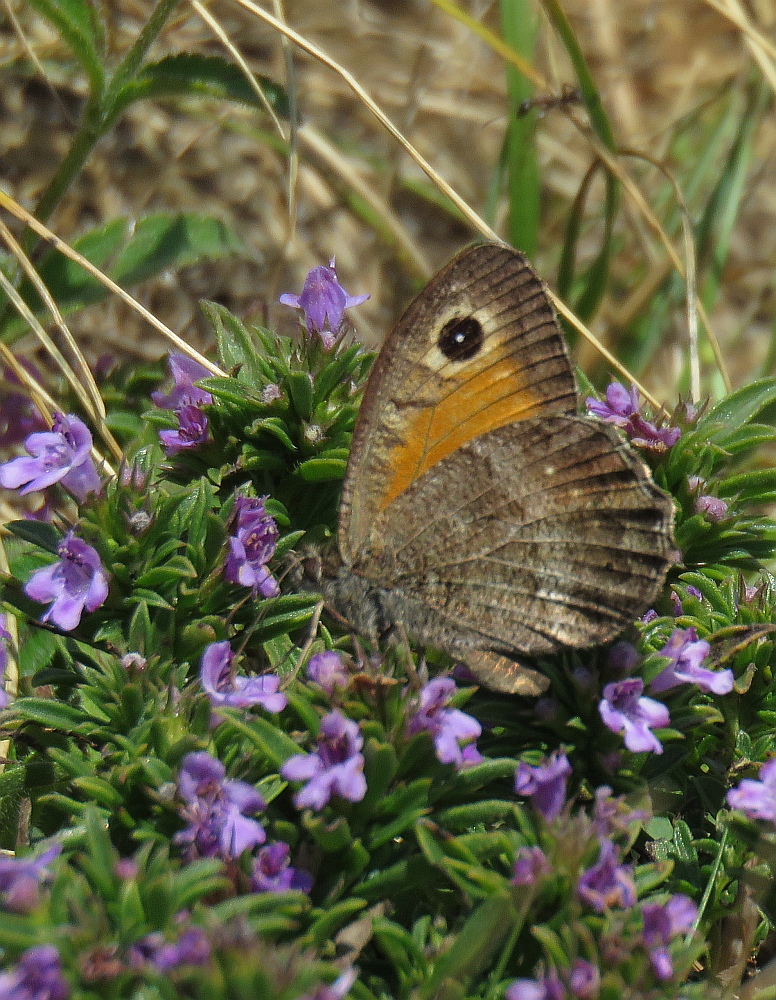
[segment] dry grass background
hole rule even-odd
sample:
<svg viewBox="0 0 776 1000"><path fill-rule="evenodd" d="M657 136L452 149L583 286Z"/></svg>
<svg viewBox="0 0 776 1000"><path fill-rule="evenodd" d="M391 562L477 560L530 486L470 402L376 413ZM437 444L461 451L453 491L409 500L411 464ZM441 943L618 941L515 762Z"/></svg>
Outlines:
<svg viewBox="0 0 776 1000"><path fill-rule="evenodd" d="M192 266L135 290L141 302L199 348L209 343L196 300L217 299L241 316L293 329L295 318L275 302L282 291L299 290L307 268L336 254L340 278L351 293L372 292L372 300L357 313L358 332L365 340L378 343L420 281L474 236L470 228L414 191L420 172L331 70L295 50L295 83L302 119L296 231L292 239L288 211L288 159L265 140L273 128L266 115L246 108L203 100L135 104L99 147L53 217L51 227L66 241L119 214L136 218L154 210L194 210L212 213L232 225L245 242L245 255ZM285 0L286 21L350 70L427 159L476 210L483 212L506 126L504 62L467 28L425 0ZM742 96L756 64L745 32L730 19L741 7L732 0L566 0L564 7L596 79L619 145L667 158L676 132L691 121L688 158L719 102ZM55 35L21 0L6 0L0 11L0 53L4 82L0 95L0 183L6 192L30 210L69 144L86 86ZM758 121L745 192L712 321L737 384L749 378L768 348L774 311L773 270L776 245L776 126L771 111ZM536 123L543 195L537 267L553 286L569 207L593 158L588 138L561 111L550 111ZM632 276L645 261L647 276L664 273L667 256L627 196L618 223L612 290L592 325L604 341L616 341L617 331L641 300ZM122 304L112 300L74 316L72 327L90 358L107 351L144 357L159 357L167 345ZM286 81L286 66L278 34L236 3L223 0L207 5L254 71ZM185 1L152 51L156 57L175 51L225 52L208 26ZM678 308L665 332L666 344L645 381L670 399L686 348L683 314ZM109 45L117 57L127 50L152 8L151 0L108 0ZM555 94L574 79L565 52L541 12L536 64ZM381 203L399 244L355 214L347 203L355 189ZM776 41L776 7L771 0L751 0L745 12L762 36ZM652 205L665 184L655 170L628 159L625 164ZM484 0L467 0L465 10L498 33L498 4ZM595 220L583 235L582 249L592 257L601 235ZM504 233L505 201L497 209L495 227ZM667 160L680 181L686 165ZM590 208L603 194L596 185Z"/></svg>

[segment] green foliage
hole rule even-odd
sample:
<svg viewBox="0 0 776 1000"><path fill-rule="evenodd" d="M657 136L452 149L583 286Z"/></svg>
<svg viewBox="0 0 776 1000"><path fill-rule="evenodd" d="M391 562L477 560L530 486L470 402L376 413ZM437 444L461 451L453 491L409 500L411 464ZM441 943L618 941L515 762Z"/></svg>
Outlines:
<svg viewBox="0 0 776 1000"><path fill-rule="evenodd" d="M208 443L164 458L151 430L174 421L171 410L148 410L128 448L134 463L79 509L76 533L98 551L111 580L108 600L68 633L36 623L41 607L24 595L23 582L55 554L63 532L55 523L15 521L2 599L21 624L21 692L1 716L15 752L0 782L0 844L13 848L25 815L33 838L52 837L65 847L33 912L0 922L0 942L11 964L42 934L56 945L78 998L105 989L112 998L163 989L158 968L133 958L157 934L175 948L185 930L206 936L211 953L204 967L176 964L163 995L299 997L333 981L338 954L361 970L355 996L484 996L551 964L565 976L579 959L601 964L610 940L629 941L623 960L605 971L601 995L615 995L624 981L657 985L641 938L640 905L683 892L702 906L701 929L710 933L737 911L742 872L755 851L767 852L750 821L730 824L725 795L732 779L776 751L773 671L776 581L761 567L754 591L740 571L759 566L776 530L767 516L751 512L773 498L773 477L743 464L775 432L765 420L776 396L775 380L758 382L702 413L676 410L683 435L670 451L646 453L656 477L677 499L677 542L684 554L671 584L673 596L640 631L637 673L648 683L666 667L662 650L674 629L691 629L710 644L710 664L735 674L735 694L717 697L686 684L660 695L672 712L662 755L622 753L622 737L603 727L597 707L605 685L618 676L607 651L578 652L541 665L553 683L541 704L472 690L458 692L454 705L482 721L481 762L460 770L439 761L431 735L408 728L419 683L402 650L386 650L379 661L356 650L351 682L331 697L296 671L317 597L284 586L281 596L265 599L225 579L223 568L239 496L270 495L265 506L281 530L272 572L282 579L287 554L304 540L327 538L335 528L337 495L370 356L347 342L327 352L316 337L284 338L244 325L220 306L206 305L227 377L199 380L210 394ZM315 876L311 892L256 893L249 885L251 859L191 858L175 838L187 823L177 783L187 754L205 751L223 763L230 778L257 787L267 804L260 818L269 842L287 843L294 864ZM367 790L360 802L335 798L321 811L297 810L282 765L300 752L312 753L332 706L359 724ZM574 886L600 853L592 793L606 783L621 795L614 841L631 862L642 903L600 914L581 906ZM199 677L201 656L209 644L227 639L239 655L239 673L272 669L286 679L287 708L281 712L212 705ZM576 801L551 823L513 795L514 768L562 745L573 765ZM514 886L511 868L521 850L541 846L552 874L534 885ZM715 520L695 511L690 475L731 504L725 517ZM338 623L327 618L307 653L349 643ZM672 950L684 980L703 944L699 936ZM134 382L137 398L155 379L140 370ZM668 984L653 996L675 997Z"/></svg>

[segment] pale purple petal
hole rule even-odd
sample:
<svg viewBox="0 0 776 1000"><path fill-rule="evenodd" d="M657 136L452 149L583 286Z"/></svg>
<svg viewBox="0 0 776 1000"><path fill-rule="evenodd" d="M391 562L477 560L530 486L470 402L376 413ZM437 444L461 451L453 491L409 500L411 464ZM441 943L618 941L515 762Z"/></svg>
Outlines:
<svg viewBox="0 0 776 1000"><path fill-rule="evenodd" d="M555 750L548 759L536 767L520 761L515 776L515 791L520 795L531 798L533 807L549 822L553 821L560 813L565 803L567 779L573 770L564 752Z"/></svg>
<svg viewBox="0 0 776 1000"><path fill-rule="evenodd" d="M691 628L686 630L675 629L666 643L659 651L660 655L667 657L670 661L664 669L650 684L651 691L656 693L668 690L683 683L691 683L697 685L703 691L718 694L727 694L733 689L734 677L732 670L713 671L700 666L710 651L709 642L698 640L696 630Z"/></svg>
<svg viewBox="0 0 776 1000"><path fill-rule="evenodd" d="M342 660L341 654L334 650L330 650L313 655L307 666L307 674L309 678L320 686L330 697L336 688L346 688L350 681L349 674Z"/></svg>
<svg viewBox="0 0 776 1000"><path fill-rule="evenodd" d="M98 554L91 546L70 533L63 540L58 549L60 560L35 572L25 586L24 591L29 597L42 603L54 601L40 620L50 620L67 632L79 624L84 608L92 612L104 603L108 595L108 580Z"/></svg>
<svg viewBox="0 0 776 1000"><path fill-rule="evenodd" d="M624 741L627 748L633 752L649 752L662 753L663 747L651 731L652 728L663 728L670 723L670 715L667 708L659 702L643 696L643 681L639 678L632 678L607 685L604 689L604 696L599 705L600 714L606 726L615 733L624 733Z"/></svg>
<svg viewBox="0 0 776 1000"><path fill-rule="evenodd" d="M727 794L727 801L730 806L743 812L751 819L769 821L776 824L776 757L761 765L759 776L759 780L743 779L736 789L731 789Z"/></svg>
<svg viewBox="0 0 776 1000"><path fill-rule="evenodd" d="M332 346L343 326L346 310L367 300L370 295L349 296L338 282L334 261L329 264L312 268L306 276L302 293L298 295L287 293L282 294L279 301L283 304L303 311L305 322L310 333L317 332L322 338L325 348Z"/></svg>

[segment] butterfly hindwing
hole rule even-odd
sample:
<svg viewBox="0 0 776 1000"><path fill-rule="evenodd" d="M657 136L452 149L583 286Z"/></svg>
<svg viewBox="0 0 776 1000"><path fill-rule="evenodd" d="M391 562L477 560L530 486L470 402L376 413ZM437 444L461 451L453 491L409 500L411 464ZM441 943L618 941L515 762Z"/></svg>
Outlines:
<svg viewBox="0 0 776 1000"><path fill-rule="evenodd" d="M613 429L589 418L560 416L517 423L482 435L444 459L414 483L379 515L352 570L409 600L431 608L427 634L416 637L462 656L468 646L519 657L547 655L564 646L580 647L608 640L647 609L658 593L670 560L673 508L670 499L653 484L644 465Z"/></svg>

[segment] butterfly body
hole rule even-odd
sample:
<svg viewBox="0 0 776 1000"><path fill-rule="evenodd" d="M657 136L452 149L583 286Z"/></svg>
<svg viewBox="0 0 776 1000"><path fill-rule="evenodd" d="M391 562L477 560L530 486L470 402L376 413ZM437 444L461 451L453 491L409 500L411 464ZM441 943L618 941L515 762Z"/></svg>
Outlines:
<svg viewBox="0 0 776 1000"><path fill-rule="evenodd" d="M415 641L441 649L465 663L488 688L535 694L545 685L530 663L563 647L586 647L614 637L651 604L662 585L672 552L672 502L652 481L646 466L614 428L577 414L577 390L561 332L542 283L520 252L495 243L464 250L421 292L386 340L371 373L357 423L343 489L338 540L339 553L324 571L320 585L325 599L361 632L376 640L401 627Z"/></svg>

